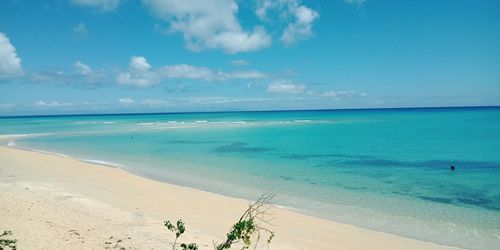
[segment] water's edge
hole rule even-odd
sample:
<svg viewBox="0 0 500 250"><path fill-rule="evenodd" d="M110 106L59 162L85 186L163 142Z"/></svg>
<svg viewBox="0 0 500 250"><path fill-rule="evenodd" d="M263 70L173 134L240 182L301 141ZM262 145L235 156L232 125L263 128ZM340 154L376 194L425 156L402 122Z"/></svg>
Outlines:
<svg viewBox="0 0 500 250"><path fill-rule="evenodd" d="M0 147L12 148L14 149L54 156L68 158L88 164L117 169L127 172L129 174L171 185L182 188L186 188L198 192L202 192L231 199L244 200L250 202L256 201L245 197L239 197L222 194L209 191L190 186L186 186L174 183L168 182L160 178L155 178L146 174L142 174L138 171L134 171L126 166L121 164L92 159L93 160L85 159L81 159L65 154L37 149L23 146L13 145L7 145L2 144ZM423 239L409 237L406 235L399 234L392 232L388 232L367 227L364 227L333 220L329 218L318 216L311 213L307 213L307 210L293 207L276 204L271 204L274 206L281 209L285 209L292 212L328 221L334 223L348 225L358 228L394 235L401 237L444 246L456 247L458 249L463 249L455 245L444 244L441 242L435 242ZM9 143L14 141L14 138L5 137L10 141Z"/></svg>

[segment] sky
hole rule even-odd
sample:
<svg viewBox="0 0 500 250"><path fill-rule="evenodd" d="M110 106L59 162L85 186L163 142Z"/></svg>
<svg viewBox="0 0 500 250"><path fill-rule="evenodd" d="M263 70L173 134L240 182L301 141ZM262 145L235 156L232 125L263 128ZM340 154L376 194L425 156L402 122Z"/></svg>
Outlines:
<svg viewBox="0 0 500 250"><path fill-rule="evenodd" d="M500 1L424 0L420 1L398 0L124 0L42 0L38 1L2 0L0 4L0 116L18 115L211 111L366 108L500 105Z"/></svg>

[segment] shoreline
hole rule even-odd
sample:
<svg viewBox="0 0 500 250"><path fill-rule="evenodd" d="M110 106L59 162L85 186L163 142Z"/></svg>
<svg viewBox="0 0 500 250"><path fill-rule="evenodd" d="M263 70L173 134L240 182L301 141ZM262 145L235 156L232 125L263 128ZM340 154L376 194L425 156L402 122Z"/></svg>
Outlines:
<svg viewBox="0 0 500 250"><path fill-rule="evenodd" d="M69 193L77 193L80 198L92 200L90 207L97 204L128 214L139 214L144 222L155 230L147 233L152 235L160 233L163 237L152 241L165 244L168 237L161 225L164 219L172 220L183 219L188 227L186 238L200 243L202 250L211 245L212 240L222 240L231 226L248 205L249 201L159 181L132 173L122 168L111 167L103 168L100 164L85 162L74 158L24 149L1 146L0 151L2 188L17 194L21 197L26 195L24 191L14 186L28 183L31 189L48 185ZM457 249L433 243L416 240L319 218L299 213L293 210L273 205L273 211L276 215L277 224L273 229L277 236L271 245L271 249L354 249L358 248L373 249ZM14 231L14 236L19 235L19 246L24 239L22 231L27 229L8 228ZM43 195L51 198L50 191L42 191ZM0 224L2 228L10 225L6 222ZM17 176L11 181L8 176ZM1 210L7 209L0 205ZM83 211L89 210L86 206ZM71 198L67 202L72 203Z"/></svg>

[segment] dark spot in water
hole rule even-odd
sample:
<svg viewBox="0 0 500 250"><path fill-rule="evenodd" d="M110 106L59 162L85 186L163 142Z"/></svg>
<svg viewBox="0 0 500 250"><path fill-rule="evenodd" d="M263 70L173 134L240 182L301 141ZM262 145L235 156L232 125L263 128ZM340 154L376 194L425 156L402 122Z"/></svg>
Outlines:
<svg viewBox="0 0 500 250"><path fill-rule="evenodd" d="M289 180L293 180L294 178L286 176L280 176L282 175L278 176L278 178L289 181Z"/></svg>
<svg viewBox="0 0 500 250"><path fill-rule="evenodd" d="M365 158L363 159L356 159L341 161L343 165L353 167L353 166L372 167L382 167L409 168L413 168L433 170L450 170L450 161L442 160L420 161L402 161L386 159ZM465 161L459 161L461 171L462 170L487 170L500 169L500 163L496 162Z"/></svg>
<svg viewBox="0 0 500 250"><path fill-rule="evenodd" d="M417 196L420 198L424 200L435 202L447 204L453 204L453 201L451 199L445 198L436 197L422 196Z"/></svg>
<svg viewBox="0 0 500 250"><path fill-rule="evenodd" d="M495 205L491 200L485 198L477 197L461 197L456 199L458 200L458 201L465 204L484 208L489 210L493 210L497 211L500 210L500 207L496 206Z"/></svg>
<svg viewBox="0 0 500 250"><path fill-rule="evenodd" d="M317 185L318 183L317 182L310 179L305 179L306 182L313 185Z"/></svg>
<svg viewBox="0 0 500 250"><path fill-rule="evenodd" d="M168 144L213 144L222 143L226 143L228 142L218 141L198 141L180 140L175 140L171 141L167 141Z"/></svg>
<svg viewBox="0 0 500 250"><path fill-rule="evenodd" d="M273 149L261 147L253 147L245 146L248 144L240 142L235 142L237 143L233 143L217 147L214 150L214 152L219 153L261 153L269 151Z"/></svg>
<svg viewBox="0 0 500 250"><path fill-rule="evenodd" d="M286 159L299 160L307 160L317 158L339 158L358 159L362 159L369 158L369 156L348 155L344 154L299 154L296 153L292 154L282 155L281 157Z"/></svg>

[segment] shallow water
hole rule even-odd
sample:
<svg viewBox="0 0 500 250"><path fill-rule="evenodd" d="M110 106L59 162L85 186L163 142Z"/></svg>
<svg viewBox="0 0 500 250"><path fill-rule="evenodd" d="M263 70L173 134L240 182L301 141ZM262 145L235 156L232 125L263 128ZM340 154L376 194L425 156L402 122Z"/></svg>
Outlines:
<svg viewBox="0 0 500 250"><path fill-rule="evenodd" d="M304 213L338 221L419 239L474 249L498 249L500 243L500 108L440 108L436 109L406 109L315 111L202 113L130 115L68 116L11 118L0 118L0 134L25 134L13 140L16 146L61 153L89 161L125 168L132 172L153 178L231 196L254 199L264 192L274 192L277 196L277 204L297 209ZM452 164L457 168L454 172L449 169Z"/></svg>

